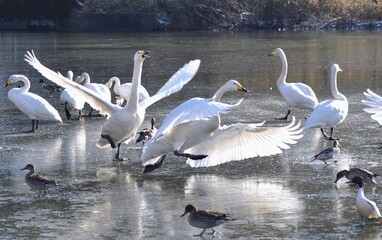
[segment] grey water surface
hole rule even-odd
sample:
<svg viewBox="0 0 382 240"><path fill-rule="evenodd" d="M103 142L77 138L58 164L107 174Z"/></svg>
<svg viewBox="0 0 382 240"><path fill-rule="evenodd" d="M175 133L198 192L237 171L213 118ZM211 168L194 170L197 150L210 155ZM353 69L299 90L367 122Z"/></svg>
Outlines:
<svg viewBox="0 0 382 240"><path fill-rule="evenodd" d="M337 171L351 167L365 167L382 175L381 154L381 127L362 110L363 92L368 88L382 95L382 32L296 32L217 33L207 32L145 33L53 33L1 32L0 37L0 78L3 85L11 74L25 74L31 81L31 91L47 99L60 113L64 123L41 121L39 130L35 133L21 133L31 128L31 120L6 98L9 88L1 88L0 96L0 239L52 238L57 239L194 239L192 235L202 231L188 225L186 217L180 218L187 204L192 203L201 208L231 212L238 220L215 228L216 236L204 235L205 239L286 239L382 239L382 229L378 222L369 222L362 228L355 206L357 187L346 184L343 178L335 189L334 182ZM323 149L331 146L331 142L324 140L319 129L303 130L304 137L281 154L268 157L259 157L208 168L189 168L184 159L168 154L163 167L145 175L139 160L142 145L122 146L121 154L128 161L118 162L112 161L116 150L109 148L101 149L94 146L105 118L85 118L80 121L67 121L58 94L49 97L37 82L42 76L24 61L26 51L33 49L38 59L46 66L63 74L70 69L77 75L88 71L93 82L103 83L113 76L117 76L124 82L131 81L134 53L138 50L150 50L151 58L144 62L142 82L150 94L154 94L176 70L191 59L201 59L202 64L195 78L179 92L149 107L142 127L149 127L151 118L155 117L160 125L168 112L182 102L193 97L211 97L217 89L229 79L237 79L250 93L235 92L224 95L222 101L232 103L244 97L242 104L230 113L222 116L222 123L266 121L265 126L284 126L287 122L274 120L287 112L287 106L277 89L276 81L281 71L280 58L267 56L277 47L284 49L289 63L288 82L301 81L311 86L320 101L331 98L329 74L331 64L338 63L342 70L338 76L338 88L349 100L349 113L347 119L333 133L340 138L341 150L337 164L326 165L321 162L310 162L311 157ZM25 172L19 170L29 163L35 164L37 173L59 180L59 186L38 198L38 193L30 190L24 182ZM382 207L381 186L365 186L365 195ZM303 124L310 110L292 110L292 114Z"/></svg>

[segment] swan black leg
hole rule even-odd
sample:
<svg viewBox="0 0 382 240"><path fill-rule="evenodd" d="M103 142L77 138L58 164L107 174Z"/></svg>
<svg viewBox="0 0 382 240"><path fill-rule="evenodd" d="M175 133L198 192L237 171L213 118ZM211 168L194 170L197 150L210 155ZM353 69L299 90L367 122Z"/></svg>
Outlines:
<svg viewBox="0 0 382 240"><path fill-rule="evenodd" d="M199 155L195 155L187 153L179 152L177 149L175 152L174 150L174 155L184 157L189 158L193 160L200 160L205 158L209 155L202 155L204 154Z"/></svg>
<svg viewBox="0 0 382 240"><path fill-rule="evenodd" d="M35 119L32 119L32 130L27 131L23 131L23 133L30 133L35 132Z"/></svg>
<svg viewBox="0 0 382 240"><path fill-rule="evenodd" d="M143 173L147 173L153 171L158 168L159 168L163 165L164 159L166 156L167 155L163 155L160 159L159 161L154 164L152 164L145 166L145 168L143 172Z"/></svg>
<svg viewBox="0 0 382 240"><path fill-rule="evenodd" d="M117 146L117 152L114 159L112 160L115 161L124 161L124 159L119 156L120 154L120 148L121 144L120 142Z"/></svg>
<svg viewBox="0 0 382 240"><path fill-rule="evenodd" d="M115 143L111 138L109 135L105 134L101 134L101 137L107 140L108 140L109 143L113 149L116 148L116 144Z"/></svg>
<svg viewBox="0 0 382 240"><path fill-rule="evenodd" d="M289 115L290 115L291 111L292 110L288 110L287 114L283 117L279 118L275 118L278 120L287 120Z"/></svg>
<svg viewBox="0 0 382 240"><path fill-rule="evenodd" d="M36 121L36 125L35 130L37 130L39 125L39 121L41 121L37 119Z"/></svg>
<svg viewBox="0 0 382 240"><path fill-rule="evenodd" d="M65 102L65 113L68 121L69 120L71 119L71 114L69 110L67 108L67 102Z"/></svg>

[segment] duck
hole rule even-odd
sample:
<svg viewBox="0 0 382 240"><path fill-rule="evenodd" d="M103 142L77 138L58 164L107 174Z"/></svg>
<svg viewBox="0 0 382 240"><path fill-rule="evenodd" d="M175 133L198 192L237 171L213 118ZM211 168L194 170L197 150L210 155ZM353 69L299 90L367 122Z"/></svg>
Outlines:
<svg viewBox="0 0 382 240"><path fill-rule="evenodd" d="M15 74L10 76L6 83L5 87L9 86L17 82L23 82L23 86L15 88L9 90L8 95L9 100L15 104L18 108L20 110L27 115L32 119L32 129L29 131L25 131L25 133L36 132L34 131L38 130L40 120L46 120L62 122L62 120L57 110L51 105L43 98L36 94L29 92L30 86L30 82L28 78L23 75L19 75Z"/></svg>
<svg viewBox="0 0 382 240"><path fill-rule="evenodd" d="M48 96L52 96L54 92L60 92L63 90L58 86L54 85L50 85L46 83L42 78L41 80L40 78L39 83L42 83L42 89L50 95Z"/></svg>
<svg viewBox="0 0 382 240"><path fill-rule="evenodd" d="M181 104L171 111L166 117L155 135L155 137L145 143L142 151L141 158L142 164L145 168L144 173L150 172L162 166L165 157L169 152L173 152L177 156L191 158L195 160L207 157L205 154L187 154L183 151L199 143L209 136L213 131L217 129L220 123L220 119L219 114L229 112L234 107L238 106L242 100L233 105L222 103L219 102L223 94L229 91L238 91L249 92L237 80L228 80L210 99L200 98L192 98Z"/></svg>
<svg viewBox="0 0 382 240"><path fill-rule="evenodd" d="M38 190L39 192L39 196L37 197L40 197L43 190L46 195L46 191L50 188L58 186L56 181L48 179L46 176L37 175L33 175L35 168L33 164L28 164L23 168L20 170L26 170L30 171L25 175L25 180L26 184L30 187L31 190Z"/></svg>
<svg viewBox="0 0 382 240"><path fill-rule="evenodd" d="M295 108L308 109L313 110L318 104L318 100L314 92L311 87L305 84L300 82L292 83L287 83L286 80L288 69L288 65L286 56L284 52L281 48L277 48L268 56L277 56L281 59L282 63L282 70L280 75L277 81L277 86L280 92L287 104L289 108L285 116L277 119L280 120L287 120L291 112L291 108Z"/></svg>
<svg viewBox="0 0 382 240"><path fill-rule="evenodd" d="M229 221L233 221L237 219L231 217L231 214L217 211L207 210L199 210L196 206L192 204L188 204L185 208L185 212L181 215L181 217L186 216L184 215L189 214L188 219L188 223L192 226L194 227L203 229L203 230L200 234L196 234L192 236L198 237L196 236L202 237L202 236L206 230L206 229L210 228L212 229L212 233L210 234L214 235L215 233L214 227L218 226Z"/></svg>
<svg viewBox="0 0 382 240"><path fill-rule="evenodd" d="M114 92L116 95L121 97L125 100L128 101L129 97L131 91L132 83L127 83L121 84L120 79L117 77L113 77L109 79L109 80L105 85L110 89L114 82L114 89L113 87ZM149 97L151 97L150 96L147 90L141 85L140 85L138 89L139 93L139 101L141 101Z"/></svg>
<svg viewBox="0 0 382 240"><path fill-rule="evenodd" d="M136 143L142 142L143 144L149 140L152 139L155 134L157 130L154 125L155 125L155 118L152 118L151 121L151 128L145 128L141 130L138 134L139 135L136 141Z"/></svg>
<svg viewBox="0 0 382 240"><path fill-rule="evenodd" d="M87 72L83 72L76 80L77 83L82 83L83 81L83 86L98 93L105 101L111 102L111 94L109 89L105 84L93 83L90 82L90 77L88 73ZM93 110L92 106L90 112L85 116L89 117L92 116ZM101 115L105 115L102 111L101 114Z"/></svg>
<svg viewBox="0 0 382 240"><path fill-rule="evenodd" d="M348 102L346 96L340 93L337 88L337 73L342 71L337 63L331 66L331 78L330 76L331 84L331 91L334 98L329 100L324 101L317 105L312 112L305 122L304 129L315 128L321 128L321 131L325 139L330 140L340 140L337 138L333 138L333 129L337 126L344 121L347 116L348 112ZM327 136L323 128L326 127L330 127L330 136Z"/></svg>
<svg viewBox="0 0 382 240"><path fill-rule="evenodd" d="M381 125L382 125L382 97L375 93L369 89L367 89L363 94L366 96L367 100L362 100L362 103L369 107L362 109L366 112L372 114L371 117L372 119L376 121Z"/></svg>
<svg viewBox="0 0 382 240"><path fill-rule="evenodd" d="M81 96L95 109L105 113L107 116L106 120L102 127L100 136L95 145L100 148L104 148L109 146L114 149L117 148L117 152L113 160L123 161L124 160L120 155L120 147L122 143L128 144L134 139L137 132L144 119L146 109L156 102L168 96L181 90L183 86L193 79L199 68L200 64L200 59L192 60L181 68L160 88L156 94L138 103L138 88L141 83L141 76L143 63L145 59L149 57L149 52L140 50L135 53L134 58L134 68L133 73L131 94L127 103L123 107L113 104L105 99L97 93L75 82L70 80L42 65L36 57L32 49L32 52L28 51L25 55L25 60L45 77L51 81L65 88L67 88Z"/></svg>
<svg viewBox="0 0 382 240"><path fill-rule="evenodd" d="M356 176L362 177L365 183L370 183L377 184L377 183L374 177L380 177L380 175L374 173L369 170L362 168L350 168L349 170L345 170L347 169L338 172L336 176L335 185L342 177L346 177L350 181Z"/></svg>
<svg viewBox="0 0 382 240"><path fill-rule="evenodd" d="M65 89L61 92L60 96L60 100L62 104L63 102L65 109L65 114L68 120L72 119L72 114L69 112L74 110L78 110L78 118L72 120L80 120L82 116L82 108L83 110L85 104L85 100L80 96L74 92L69 90L70 89ZM67 73L67 78L72 81L73 79L73 72L69 70Z"/></svg>
<svg viewBox="0 0 382 240"><path fill-rule="evenodd" d="M363 188L364 182L363 178L359 177L360 176L356 176L352 179L352 183L353 183L357 184L359 188L356 200L356 207L360 217L361 217L361 227L363 224L363 219L372 220L376 220L377 218L380 222L381 225L382 223L382 217L378 208L375 202L365 197Z"/></svg>
<svg viewBox="0 0 382 240"><path fill-rule="evenodd" d="M333 157L341 152L339 147L340 145L338 140L334 140L332 144L332 147L328 148L327 148L323 150L319 153L313 156L311 161L320 160L327 164L327 160L335 158ZM334 161L335 164L338 161Z"/></svg>

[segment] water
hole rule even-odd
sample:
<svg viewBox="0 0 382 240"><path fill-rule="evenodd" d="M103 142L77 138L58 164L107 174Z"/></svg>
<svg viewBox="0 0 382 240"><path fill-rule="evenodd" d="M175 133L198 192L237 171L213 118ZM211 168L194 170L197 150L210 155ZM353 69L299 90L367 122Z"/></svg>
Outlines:
<svg viewBox="0 0 382 240"><path fill-rule="evenodd" d="M278 155L235 162L209 168L192 169L186 165L184 160L169 154L163 167L150 174L143 174L139 159L141 146L122 147L121 155L130 159L124 162L113 162L114 150L97 148L94 143L99 137L104 118L88 118L78 122L65 120L62 124L42 121L38 132L31 134L20 133L31 128L31 120L6 98L8 89L2 89L0 96L1 105L0 146L1 153L0 182L0 235L2 239L29 238L86 239L186 239L201 231L188 225L186 218L179 218L187 204L193 203L202 208L232 212L238 220L215 228L215 239L248 238L340 239L351 238L377 239L382 237L382 230L376 221L361 228L355 205L357 188L340 181L338 190L334 187L335 173L349 167L364 167L381 174L380 126L362 111L361 99L366 88L382 94L382 40L380 32L315 32L292 33L276 32L244 33L143 33L137 34L107 33L100 34L42 33L24 33L2 32L0 36L0 77L4 82L10 74L26 74L32 82L31 91L45 97L64 117L63 106L59 104L59 96L48 97L37 82L42 77L22 59L25 52L32 49L43 64L64 74L70 69L78 75L85 71L89 73L93 82L104 82L112 76L119 76L123 82L131 81L133 54L140 49L151 51L151 58L145 62L142 83L153 95L175 71L189 60L199 58L203 62L196 77L180 93L173 95L150 107L142 127L149 127L151 116L161 122L170 110L185 100L195 96L209 97L229 79L238 79L251 93L227 93L222 101L231 102L244 97L241 107L222 117L222 123L267 121L266 125L284 125L273 118L285 115L287 107L276 87L276 81L281 69L281 60L267 57L275 47L283 47L289 62L288 81L303 81L313 88L320 101L330 98L329 83L330 64L338 63L343 71L338 76L338 89L349 98L349 117L334 131L341 139L341 152L336 165L325 166L322 162L310 162L310 157L329 146L330 142L324 141L318 129L304 130L304 137L289 149ZM38 173L57 179L61 186L38 199L36 192L30 191L23 180L25 172L19 170L29 163L33 163ZM382 207L381 188L367 185L364 193ZM293 110L292 114L302 121L307 114L307 110Z"/></svg>

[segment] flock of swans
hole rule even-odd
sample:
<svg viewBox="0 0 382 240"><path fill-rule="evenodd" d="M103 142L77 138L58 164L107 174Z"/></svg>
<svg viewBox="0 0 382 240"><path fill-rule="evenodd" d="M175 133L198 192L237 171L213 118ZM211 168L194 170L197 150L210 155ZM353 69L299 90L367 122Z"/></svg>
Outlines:
<svg viewBox="0 0 382 240"><path fill-rule="evenodd" d="M155 119L151 119L152 128L147 128L138 133L145 118L146 109L162 99L181 90L196 75L200 65L200 60L191 60L176 72L154 95L150 96L141 83L143 63L150 56L148 51L135 52L132 82L121 84L119 77L113 77L105 84L91 83L89 74L85 73L74 79L72 71L68 71L66 77L46 67L38 60L33 51L25 53L25 60L44 77L57 85L57 91L61 91L60 100L65 106L66 119L72 119L72 111L76 110L80 120L85 103L89 104L92 110L97 110L106 117L96 144L100 148L110 147L117 150L114 160L124 160L120 155L120 148L123 143L130 144L139 135L135 143L143 142L141 161L145 173L153 171L163 165L165 157L169 154L186 158L186 163L193 167L210 167L228 162L278 154L301 138L303 129L320 128L325 140L333 140L333 146L315 155L312 160L321 160L325 163L339 152L339 139L333 136L333 129L347 118L349 104L346 97L337 90L337 74L342 71L337 63L332 65L330 75L330 85L333 98L319 103L313 90L307 85L299 82L295 83L286 82L288 67L286 56L282 49L277 48L268 56L278 56L282 62L282 70L277 82L277 86L289 108L286 115L278 120L287 120L293 108L311 109L311 113L307 116L304 127L293 116L290 123L276 127L264 126L264 122L260 123L235 123L228 125L221 125L220 115L229 113L232 109L240 107L243 98L232 104L221 102L225 93L231 91L244 93L249 91L237 80L229 80L214 93L211 98L195 97L184 102L169 112L159 127L155 127ZM11 75L5 86L8 86L21 81L25 85L9 90L8 97L18 108L32 119L32 128L29 132L33 132L38 129L40 119L63 122L57 110L43 98L30 92L30 81L24 75ZM359 186L357 201L357 208L361 218L367 219L382 218L375 204L363 195L363 183L375 183L374 177L379 176L365 169L352 168L338 172L336 182L344 176ZM364 94L366 99L361 102L368 107L363 110L371 114L371 118L382 124L382 97L368 89ZM26 177L28 185L32 185L37 181L33 176L34 167L32 165L24 168L29 171ZM114 84L113 90L122 100L117 104L112 103L110 90ZM39 183L34 188L42 191L46 190L44 184ZM330 136L325 133L324 128L330 128ZM42 80L43 88L49 89L46 83ZM192 214L198 210L187 211Z"/></svg>

